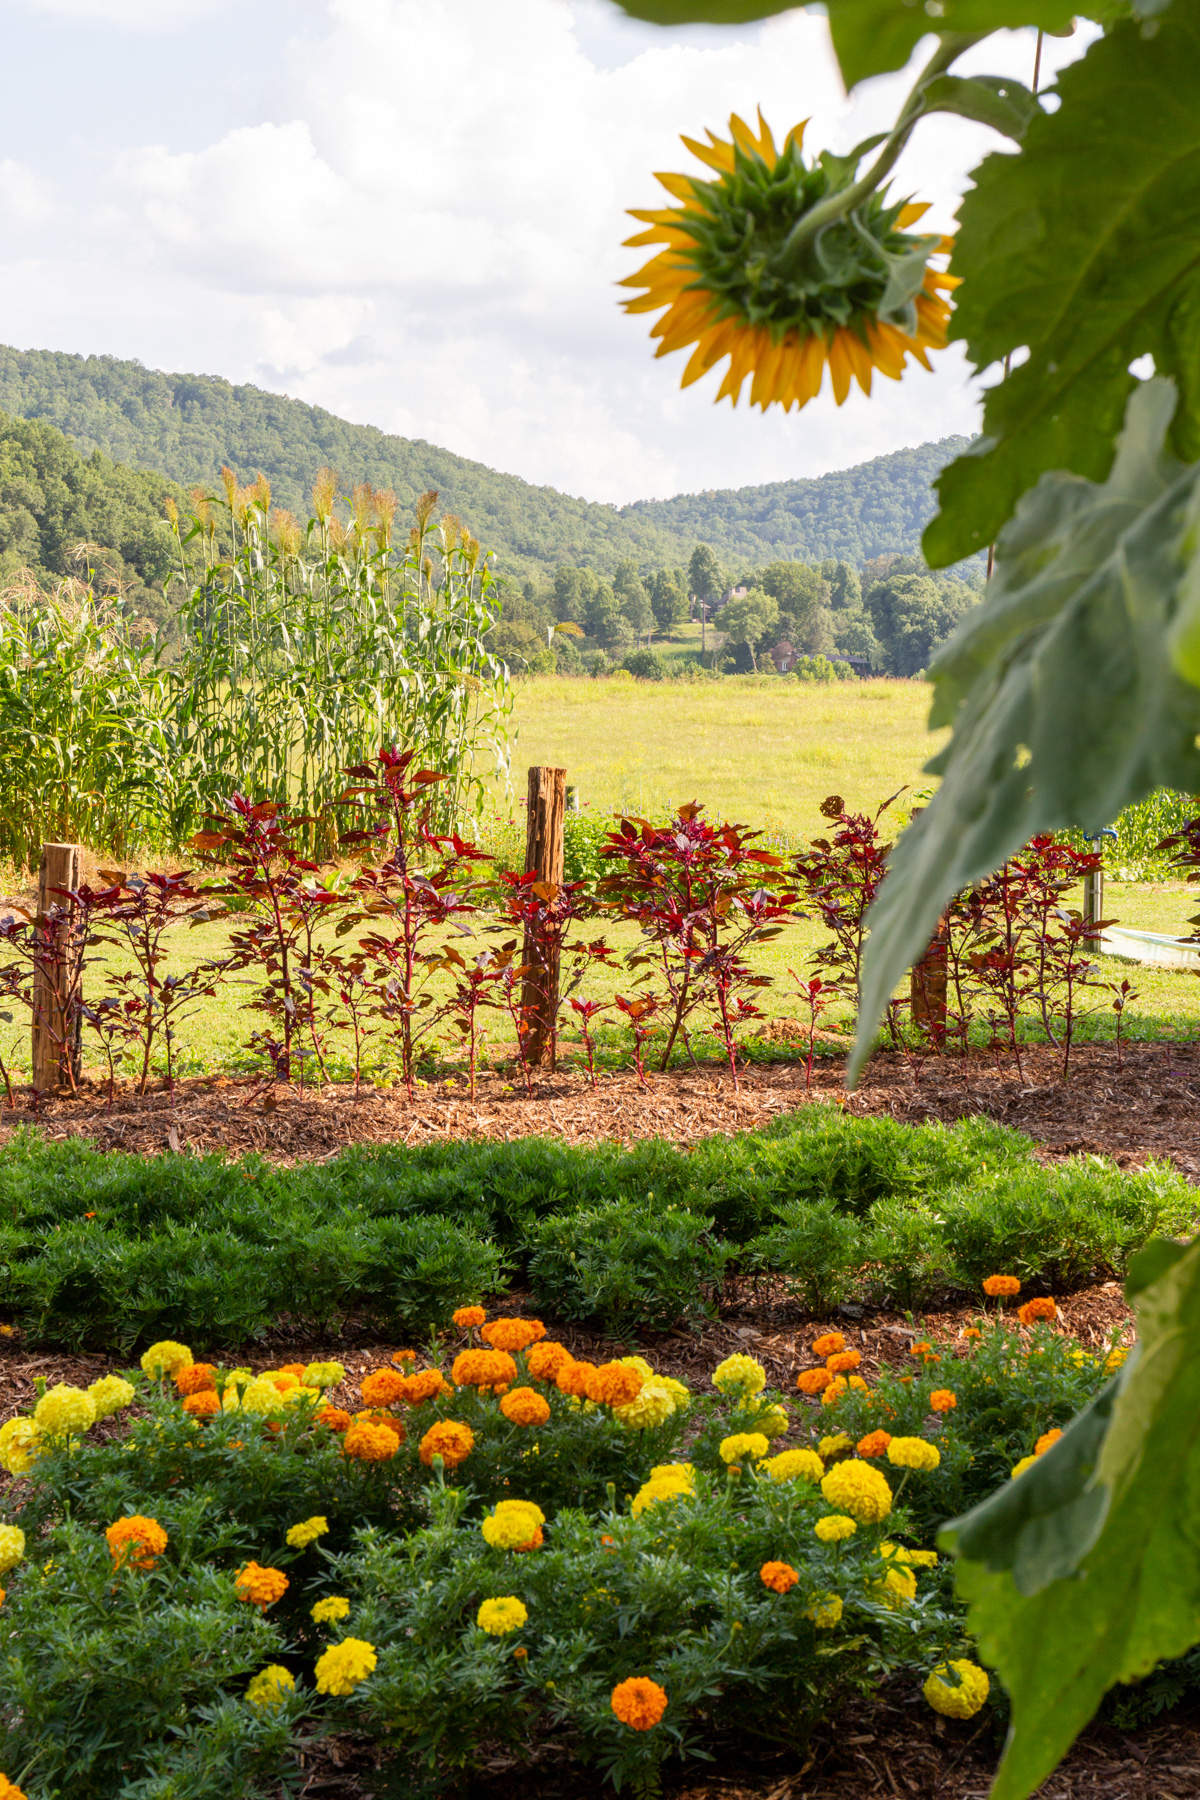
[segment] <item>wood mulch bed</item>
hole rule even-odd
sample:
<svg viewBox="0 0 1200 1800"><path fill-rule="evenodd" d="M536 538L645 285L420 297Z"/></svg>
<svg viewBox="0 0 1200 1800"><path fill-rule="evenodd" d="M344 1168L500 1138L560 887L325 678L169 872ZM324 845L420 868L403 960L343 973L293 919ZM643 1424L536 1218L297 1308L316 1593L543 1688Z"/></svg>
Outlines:
<svg viewBox="0 0 1200 1800"><path fill-rule="evenodd" d="M1081 1152L1104 1153L1126 1168L1167 1157L1190 1179L1200 1183L1200 1045L1159 1043L1129 1045L1120 1069L1111 1045L1084 1045L1073 1051L1070 1080L1062 1082L1059 1056L1049 1047L1033 1046L1022 1053L1022 1069L981 1053L915 1061L893 1052L874 1057L856 1093L844 1091L845 1055L824 1044L807 1092L803 1065L795 1060L753 1064L740 1072L736 1090L728 1068L716 1063L652 1074L644 1091L631 1071L602 1075L595 1091L576 1067L538 1075L532 1099L510 1073L481 1075L474 1102L460 1079L430 1084L410 1103L403 1091L342 1086L304 1091L247 1078L185 1079L172 1094L156 1087L144 1096L119 1088L110 1110L104 1085L87 1083L78 1095L45 1100L35 1113L29 1090L17 1090L17 1108L0 1107L0 1144L13 1129L36 1122L52 1138L82 1135L104 1147L155 1154L164 1150L257 1152L277 1161L329 1157L353 1143L418 1145L464 1138L504 1140L539 1134L575 1144L660 1137L686 1146L698 1137L758 1128L814 1100L835 1101L857 1116L886 1114L911 1123L984 1114L1030 1134L1050 1158Z"/></svg>

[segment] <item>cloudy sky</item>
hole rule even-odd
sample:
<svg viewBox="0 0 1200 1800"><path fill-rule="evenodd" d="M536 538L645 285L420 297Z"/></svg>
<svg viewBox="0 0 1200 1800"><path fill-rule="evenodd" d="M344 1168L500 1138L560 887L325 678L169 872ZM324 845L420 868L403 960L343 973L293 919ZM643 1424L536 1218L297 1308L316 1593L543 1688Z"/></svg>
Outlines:
<svg viewBox="0 0 1200 1800"><path fill-rule="evenodd" d="M959 352L836 409L827 395L791 417L712 405L718 376L680 393L682 357L653 361L645 321L619 312L614 282L647 254L623 249L624 207L662 203L652 170L690 167L678 138L760 105L778 133L809 115L808 147L844 150L889 120L910 78L886 77L844 96L820 13L799 11L749 29L663 31L629 22L609 0L0 0L6 79L0 130L0 342L137 359L150 366L220 375L292 394L354 420L433 442L537 482L610 502L822 473L910 443L974 429L978 405ZM949 228L967 170L1000 139L964 121L927 121L900 166L897 189L935 202L931 223ZM1030 79L1032 34L994 38L975 66ZM1048 72L1083 47L1048 41Z"/></svg>

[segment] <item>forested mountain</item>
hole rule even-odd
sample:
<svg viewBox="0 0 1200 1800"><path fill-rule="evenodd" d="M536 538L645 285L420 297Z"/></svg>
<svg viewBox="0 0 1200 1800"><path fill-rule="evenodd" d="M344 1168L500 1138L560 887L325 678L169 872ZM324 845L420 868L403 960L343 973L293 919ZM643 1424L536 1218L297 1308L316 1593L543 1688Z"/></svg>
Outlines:
<svg viewBox="0 0 1200 1800"><path fill-rule="evenodd" d="M727 564L797 558L819 562L829 556L861 562L884 553L916 551L921 529L933 510L929 480L967 441L951 437L818 478L635 503L620 509L541 488L428 444L353 424L294 399L212 377L161 373L131 361L0 347L0 411L20 420L41 420L68 434L86 459L94 453L185 485L214 485L223 462L247 479L260 469L270 478L275 501L305 517L312 476L323 464L336 468L347 483L365 480L394 490L405 508L430 486L499 559L500 567L515 576L550 576L558 565L588 566L609 577L627 560L644 569L685 566L697 539L711 544Z"/></svg>

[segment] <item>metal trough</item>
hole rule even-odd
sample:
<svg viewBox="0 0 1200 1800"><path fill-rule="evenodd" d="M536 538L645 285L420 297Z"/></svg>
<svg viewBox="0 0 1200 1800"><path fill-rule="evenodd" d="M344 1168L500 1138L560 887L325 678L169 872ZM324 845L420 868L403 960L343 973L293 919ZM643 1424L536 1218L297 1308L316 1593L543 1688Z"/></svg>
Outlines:
<svg viewBox="0 0 1200 1800"><path fill-rule="evenodd" d="M1164 934L1140 931L1114 926L1103 931L1101 942L1103 952L1147 965L1200 972L1200 943L1192 943Z"/></svg>

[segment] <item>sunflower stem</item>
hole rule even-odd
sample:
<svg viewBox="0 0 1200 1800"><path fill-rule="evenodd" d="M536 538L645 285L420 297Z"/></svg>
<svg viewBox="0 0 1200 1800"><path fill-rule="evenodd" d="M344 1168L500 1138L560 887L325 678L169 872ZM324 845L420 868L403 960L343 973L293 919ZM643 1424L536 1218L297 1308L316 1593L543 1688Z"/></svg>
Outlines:
<svg viewBox="0 0 1200 1800"><path fill-rule="evenodd" d="M923 93L930 81L947 70L958 57L988 34L984 33L947 33L940 36L938 48L920 74L878 156L867 173L851 185L828 196L799 219L784 244L782 256L791 256L811 243L825 226L844 217L877 188L899 158L923 112Z"/></svg>

